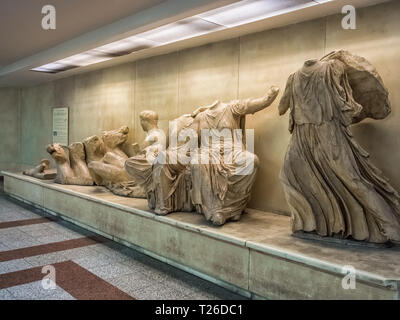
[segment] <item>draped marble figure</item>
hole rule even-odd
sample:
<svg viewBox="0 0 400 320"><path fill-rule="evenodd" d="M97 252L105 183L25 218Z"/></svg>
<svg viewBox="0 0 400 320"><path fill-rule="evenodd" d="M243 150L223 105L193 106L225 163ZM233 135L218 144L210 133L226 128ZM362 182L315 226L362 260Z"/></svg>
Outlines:
<svg viewBox="0 0 400 320"><path fill-rule="evenodd" d="M373 66L365 59L342 50L331 53L319 60L307 60L302 68L288 78L284 94L280 102L279 111L281 115L290 109L290 120L289 129L292 135L281 174L281 179L292 216L291 221L293 232L303 234L311 233L324 236L378 243L390 241L400 241L400 197L380 171L371 162L368 154L353 138L349 126L366 118L383 119L391 112L387 92L380 77Z"/></svg>
<svg viewBox="0 0 400 320"><path fill-rule="evenodd" d="M196 152L190 155L190 160L186 163L180 160L179 154L186 155L188 151L185 141L180 141L175 145L170 145L164 156L167 163L158 163L154 165L152 174L154 193L154 209L157 214L165 214L175 211L190 211L194 209L208 220L217 225L221 225L230 220L239 220L250 199L251 188L254 183L258 165L258 158L252 153L246 150L242 138L246 114L252 114L269 106L275 99L279 91L278 87L272 87L262 98L254 99L236 100L225 103L218 101L209 106L199 108L191 114L181 116L172 122L172 131L181 132L190 128L195 133L196 139ZM209 144L206 139L202 142L202 129L211 133L210 138L216 138L217 144ZM224 139L224 145L231 146L226 149L219 146L221 141L219 135L224 130L229 133ZM225 160L228 153L232 161L228 163ZM210 159L205 164L202 159ZM171 161L174 156L177 161Z"/></svg>
<svg viewBox="0 0 400 320"><path fill-rule="evenodd" d="M178 154L186 153L185 144L186 140L179 140L174 144L170 143L167 149L159 154L159 158L165 161L159 161L154 163L151 176L152 188L150 195L147 197L152 200L149 204L149 208L153 210L159 215L165 215L172 212L182 211L187 212L193 211L194 207L192 203L190 194L191 188L191 176L189 163L182 163L178 158ZM184 130L194 130L194 119L200 109L190 114L185 114L170 122L170 128L171 136L177 136ZM196 147L198 146L196 139Z"/></svg>
<svg viewBox="0 0 400 320"><path fill-rule="evenodd" d="M279 92L279 88L272 86L262 98L252 98L241 100L236 100L226 103L216 101L213 105L197 115L195 119L199 136L202 130L209 129L211 138L202 139L197 158L192 158L190 166L192 181L191 198L197 212L202 214L215 225L222 225L229 220L235 221L239 220L250 199L252 187L255 181L259 163L258 157L247 149L244 143L245 129L245 116L262 110L272 104ZM219 138L224 129L227 134L223 134L223 141ZM201 159L209 159L209 163L203 163Z"/></svg>
<svg viewBox="0 0 400 320"><path fill-rule="evenodd" d="M154 191L152 179L152 169L159 153L165 150L166 146L166 138L164 132L158 128L158 115L156 112L149 110L145 110L140 113L140 120L142 128L146 133L146 137L141 146L142 150L136 155L130 158L125 161L125 169L133 178L139 187L140 186L146 194L150 208L154 208L154 198L153 193Z"/></svg>

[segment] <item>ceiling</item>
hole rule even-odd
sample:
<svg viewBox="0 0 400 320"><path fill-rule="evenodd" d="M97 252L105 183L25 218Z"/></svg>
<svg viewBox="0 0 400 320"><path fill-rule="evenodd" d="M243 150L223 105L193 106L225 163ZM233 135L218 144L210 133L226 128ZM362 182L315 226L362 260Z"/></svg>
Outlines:
<svg viewBox="0 0 400 320"><path fill-rule="evenodd" d="M0 5L0 42L2 45L0 52L0 67L14 62L18 60L54 46L75 37L158 4L165 0L80 0L1 0ZM43 16L41 12L43 5L52 4L56 9L56 30L43 30L41 26L41 21Z"/></svg>
<svg viewBox="0 0 400 320"><path fill-rule="evenodd" d="M40 66L143 32L217 8L230 4L239 0L0 0L0 87L10 87L29 86L62 78L77 74L110 66L222 40L241 36L247 34L340 13L343 6L350 3L356 7L362 7L391 0L313 0L316 5L253 22L180 41L136 52L99 63L54 74L30 71L30 69ZM57 16L57 30L44 31L41 27L41 7L46 4L55 5ZM284 0L288 2L301 4L306 0Z"/></svg>

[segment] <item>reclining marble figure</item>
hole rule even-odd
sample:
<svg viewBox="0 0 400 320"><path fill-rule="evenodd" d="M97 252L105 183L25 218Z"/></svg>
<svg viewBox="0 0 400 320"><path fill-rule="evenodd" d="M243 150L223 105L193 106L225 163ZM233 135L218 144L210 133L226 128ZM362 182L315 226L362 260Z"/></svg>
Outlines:
<svg viewBox="0 0 400 320"><path fill-rule="evenodd" d="M289 129L292 135L283 166L281 177L287 201L290 207L292 229L295 235L304 236L331 237L377 243L396 242L400 241L400 197L381 172L371 163L368 153L357 144L349 129L351 125L368 117L374 119L384 119L390 112L388 93L376 69L365 59L342 50L331 53L319 60L309 60L295 73L289 76L284 94L280 102L279 111L281 115L290 110L290 120Z"/></svg>
<svg viewBox="0 0 400 320"><path fill-rule="evenodd" d="M47 152L52 156L56 163L57 167L57 174L54 182L61 184L80 185L93 185L93 180L90 175L87 169L85 161L85 155L84 148L82 143L78 143L72 144L68 147L64 147L57 143L55 144L51 144L47 146Z"/></svg>
<svg viewBox="0 0 400 320"><path fill-rule="evenodd" d="M137 185L135 181L130 176L125 169L125 162L128 158L127 154L122 149L122 145L127 141L129 130L128 126L124 126L119 129L103 132L102 137L94 136L90 137L84 140L87 156L87 160L88 167L96 184L99 185L104 186L117 195L129 197L135 197L142 198L146 196L143 188Z"/></svg>
<svg viewBox="0 0 400 320"><path fill-rule="evenodd" d="M104 142L101 138L96 135L94 135L83 140L86 156L86 163L88 164L94 161L102 161L103 158L106 152ZM98 175L92 170L88 167L90 173L96 185L102 185L102 178Z"/></svg>
<svg viewBox="0 0 400 320"><path fill-rule="evenodd" d="M255 155L245 150L243 141L235 129L244 129L245 115L254 113L267 107L273 102L280 90L276 87L271 87L267 94L258 99L237 100L226 103L218 101L209 106L199 108L191 114L184 115L173 121L171 131L180 132L187 129L194 131L196 135L196 151L193 158L187 163L183 163L177 156L180 152L187 153L186 141L180 141L175 145L170 145L164 153L165 163L157 163L153 165L152 176L152 188L154 199L152 205L157 214L163 215L176 211L190 211L194 209L216 225L222 225L228 220L238 220L245 209L250 198L251 188L254 182L259 161ZM210 132L217 132L225 129L229 130L231 146L235 143L239 144L241 148L232 148L225 152L232 152L232 163L224 163L224 154L217 148L207 142L199 147L202 129L211 129ZM216 163L202 163L194 158L207 153L209 159L217 159ZM173 158L178 161L169 161Z"/></svg>
<svg viewBox="0 0 400 320"><path fill-rule="evenodd" d="M32 176L33 177L44 180L50 180L55 179L56 175L56 170L52 169L50 169L50 161L47 159L42 159L38 165L31 169L24 171L23 172L24 175Z"/></svg>
<svg viewBox="0 0 400 320"><path fill-rule="evenodd" d="M140 119L142 128L146 133L146 138L141 146L142 150L136 155L126 160L125 165L125 169L133 178L139 187L140 186L144 190L148 200L149 206L152 210L155 206L154 201L154 191L152 177L152 169L159 153L164 151L166 147L166 138L164 132L158 128L158 115L156 112L149 110L145 110L140 113Z"/></svg>

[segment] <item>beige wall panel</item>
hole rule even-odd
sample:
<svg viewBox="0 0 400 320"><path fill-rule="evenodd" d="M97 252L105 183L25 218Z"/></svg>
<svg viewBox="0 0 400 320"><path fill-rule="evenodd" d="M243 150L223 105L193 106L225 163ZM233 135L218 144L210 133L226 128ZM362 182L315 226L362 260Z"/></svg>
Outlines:
<svg viewBox="0 0 400 320"><path fill-rule="evenodd" d="M104 109L105 99L103 80L103 70L100 70L75 76L74 87L75 98L74 103L70 110L70 142L81 141L87 137L101 133L101 126L102 110Z"/></svg>
<svg viewBox="0 0 400 320"><path fill-rule="evenodd" d="M72 108L74 107L75 99L75 77L69 77L67 78L61 79L54 82L55 84L54 90L55 94L54 101L54 107L67 107Z"/></svg>
<svg viewBox="0 0 400 320"><path fill-rule="evenodd" d="M249 35L241 38L240 47L239 88L239 95L241 99L245 98L262 96L271 85L280 86L281 92L273 104L269 108L247 117L245 126L249 129L254 129L255 137L255 152L260 160L260 166L258 174L253 190L250 207L263 210L282 211L288 211L282 188L279 179L279 173L283 163L286 150L290 137L288 130L288 116L279 117L277 107L289 75L298 70L306 59L321 57L324 53L325 24L323 19L312 21L277 29Z"/></svg>
<svg viewBox="0 0 400 320"><path fill-rule="evenodd" d="M179 57L177 53L170 54L156 57L136 62L135 97L134 117L135 121L135 137L140 144L146 136L140 125L139 115L141 111L149 109L156 111L159 115L159 127L164 130L168 136L168 125L169 121L179 116L178 109L178 75Z"/></svg>
<svg viewBox="0 0 400 320"><path fill-rule="evenodd" d="M237 98L238 80L239 39L232 40L209 44L204 46L185 50L179 53L179 114L190 113L200 106L212 104L215 100L229 101Z"/></svg>
<svg viewBox="0 0 400 320"><path fill-rule="evenodd" d="M0 131L0 170L6 169L11 166L11 163L15 162L19 162L20 132L19 89L9 88L0 89L0 114L1 118Z"/></svg>
<svg viewBox="0 0 400 320"><path fill-rule="evenodd" d="M130 129L129 137L130 141L134 141L134 127L132 114L133 112L133 95L134 93L133 88L135 69L135 63L130 63L106 69L104 69L103 75L103 88L104 102L102 105L100 120L100 130L112 130L120 127L126 124Z"/></svg>
<svg viewBox="0 0 400 320"><path fill-rule="evenodd" d="M394 1L385 4L357 10L357 30L345 30L341 28L341 15L329 17L327 21L327 52L340 49L344 49L364 57L376 67L390 93L389 97L392 105L392 113L387 119L378 121L374 120L367 120L354 126L352 130L358 142L370 153L372 162L382 170L400 193L400 175L398 170L400 159L400 77L400 39L399 35L400 23L399 15L400 1Z"/></svg>
<svg viewBox="0 0 400 320"><path fill-rule="evenodd" d="M52 109L54 105L54 81L43 85L21 89L21 125L22 129L21 136L21 162L28 165L33 165L38 163L43 158L50 158L46 150L46 145L52 142Z"/></svg>

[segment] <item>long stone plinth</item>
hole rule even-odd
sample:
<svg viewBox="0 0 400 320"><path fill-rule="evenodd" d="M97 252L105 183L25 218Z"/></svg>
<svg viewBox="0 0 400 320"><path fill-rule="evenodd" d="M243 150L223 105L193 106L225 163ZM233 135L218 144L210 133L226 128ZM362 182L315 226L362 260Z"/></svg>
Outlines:
<svg viewBox="0 0 400 320"><path fill-rule="evenodd" d="M248 210L248 214L243 216L240 222L233 222L220 227L211 226L202 216L195 213L173 213L166 216L158 216L148 210L146 200L120 197L112 194L103 187L64 186L15 173L3 172L5 192L14 197L123 244L130 246L165 262L218 284L243 295L254 298L283 299L400 299L400 247L386 248L355 247L296 238L291 236L289 217L255 210ZM349 266L355 269L355 289L344 289L342 285L344 276L348 274ZM349 275L344 282L350 284Z"/></svg>

